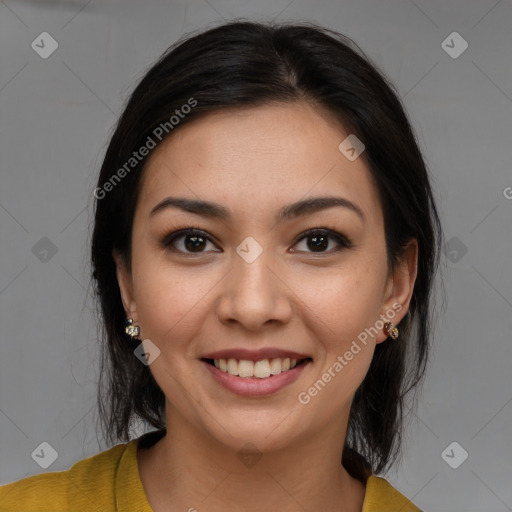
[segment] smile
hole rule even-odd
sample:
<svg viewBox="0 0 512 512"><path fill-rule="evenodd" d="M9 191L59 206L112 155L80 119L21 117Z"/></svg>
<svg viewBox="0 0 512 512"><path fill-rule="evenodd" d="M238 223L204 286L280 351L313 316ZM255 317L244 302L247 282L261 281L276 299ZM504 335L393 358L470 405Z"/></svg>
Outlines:
<svg viewBox="0 0 512 512"><path fill-rule="evenodd" d="M243 359L239 360L234 358L225 359L221 358L219 359L207 359L208 364L212 364L218 369L225 373L243 378L249 378L253 377L263 379L283 373L295 368L297 366L310 359L310 358L301 359L283 358L262 359L255 362Z"/></svg>
<svg viewBox="0 0 512 512"><path fill-rule="evenodd" d="M272 358L262 359L258 358L254 361L247 359L223 358L204 358L200 360L215 382L234 394L249 397L262 397L272 395L283 390L297 380L302 373L313 363L311 358L300 359L296 358Z"/></svg>

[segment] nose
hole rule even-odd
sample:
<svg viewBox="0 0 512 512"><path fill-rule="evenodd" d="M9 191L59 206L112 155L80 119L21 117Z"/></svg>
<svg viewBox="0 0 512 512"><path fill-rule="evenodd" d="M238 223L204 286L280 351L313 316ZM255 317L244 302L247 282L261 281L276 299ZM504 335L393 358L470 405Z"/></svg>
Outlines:
<svg viewBox="0 0 512 512"><path fill-rule="evenodd" d="M257 331L270 326L275 326L289 322L293 313L292 302L293 293L282 272L272 259L263 252L254 262L248 263L242 258L235 254L232 270L223 278L221 296L217 304L217 317L223 323L231 325L238 324L248 331Z"/></svg>

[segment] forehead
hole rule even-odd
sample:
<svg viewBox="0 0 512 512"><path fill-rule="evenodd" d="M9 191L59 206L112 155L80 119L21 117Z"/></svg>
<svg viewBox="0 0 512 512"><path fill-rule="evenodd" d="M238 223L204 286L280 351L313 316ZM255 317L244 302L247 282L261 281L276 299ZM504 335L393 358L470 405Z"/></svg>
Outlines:
<svg viewBox="0 0 512 512"><path fill-rule="evenodd" d="M349 134L335 118L326 112L306 103L288 103L240 109L225 109L206 115L180 127L154 150L146 164L139 198L140 208L149 215L150 209L169 195L214 201L224 204L240 218L241 214L274 213L284 205L307 197L333 195L342 196L359 205L368 219L378 221L381 215L377 191L370 173L362 157L350 162L337 147Z"/></svg>

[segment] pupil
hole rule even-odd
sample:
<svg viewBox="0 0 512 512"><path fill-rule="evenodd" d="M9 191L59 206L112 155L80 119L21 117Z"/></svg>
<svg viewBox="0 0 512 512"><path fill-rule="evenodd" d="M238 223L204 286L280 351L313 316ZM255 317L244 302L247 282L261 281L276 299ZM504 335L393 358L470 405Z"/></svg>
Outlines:
<svg viewBox="0 0 512 512"><path fill-rule="evenodd" d="M194 235L190 235L186 237L186 239L185 244L187 248L187 250L195 249L199 249L203 248L205 242L203 237L202 236Z"/></svg>
<svg viewBox="0 0 512 512"><path fill-rule="evenodd" d="M317 235L310 237L313 242L312 244L307 244L310 249L314 248L315 249L322 248L326 248L328 245L328 237L324 235Z"/></svg>

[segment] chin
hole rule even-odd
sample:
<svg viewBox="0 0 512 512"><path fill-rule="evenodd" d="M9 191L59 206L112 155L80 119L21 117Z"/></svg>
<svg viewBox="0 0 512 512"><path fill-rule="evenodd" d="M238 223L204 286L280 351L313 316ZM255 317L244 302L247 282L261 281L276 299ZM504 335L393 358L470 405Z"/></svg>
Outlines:
<svg viewBox="0 0 512 512"><path fill-rule="evenodd" d="M301 435L299 429L300 425L292 425L289 423L284 424L287 420L287 413L281 414L276 418L275 412L272 414L249 414L247 418L243 421L229 421L225 415L220 422L219 420L220 425L215 422L209 422L211 427L210 436L214 437L220 443L225 445L229 449L237 453L241 450L249 450L254 449L261 453L275 451L286 448L296 441Z"/></svg>

